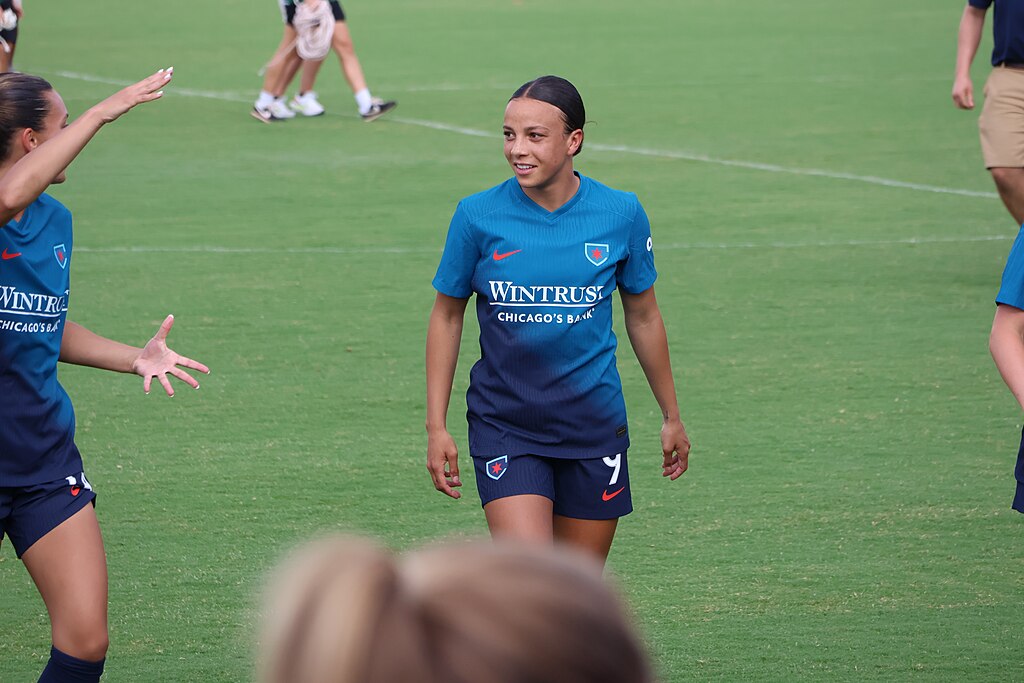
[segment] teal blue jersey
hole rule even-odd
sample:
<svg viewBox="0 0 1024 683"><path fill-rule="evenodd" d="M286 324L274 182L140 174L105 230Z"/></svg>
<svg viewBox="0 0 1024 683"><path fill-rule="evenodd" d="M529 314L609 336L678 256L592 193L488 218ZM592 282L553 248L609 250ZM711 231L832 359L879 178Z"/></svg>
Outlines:
<svg viewBox="0 0 1024 683"><path fill-rule="evenodd" d="M25 209L20 221L11 221L0 229L0 487L21 486L51 481L82 470L81 458L74 442L75 417L70 399L58 381L57 369L68 304L72 247L72 222L70 212L56 200L44 194Z"/></svg>
<svg viewBox="0 0 1024 683"><path fill-rule="evenodd" d="M481 359L472 367L467 395L470 453L478 457L525 454L567 458L593 458L624 452L629 444L625 406L615 359L616 337L612 329L612 293L618 287L631 294L648 290L656 280L649 220L636 197L580 175L580 187L570 202L551 213L528 198L514 178L461 201L452 217L443 255L432 285L439 293L458 298L475 297L480 330Z"/></svg>

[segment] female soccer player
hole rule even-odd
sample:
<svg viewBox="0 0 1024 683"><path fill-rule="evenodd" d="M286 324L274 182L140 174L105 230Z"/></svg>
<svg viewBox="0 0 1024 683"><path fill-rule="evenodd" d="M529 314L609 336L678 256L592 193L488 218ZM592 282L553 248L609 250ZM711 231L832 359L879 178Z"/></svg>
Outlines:
<svg viewBox="0 0 1024 683"><path fill-rule="evenodd" d="M0 35L0 73L12 71L13 60L18 34L18 26L24 14L21 0L0 0L0 9L2 16Z"/></svg>
<svg viewBox="0 0 1024 683"><path fill-rule="evenodd" d="M997 306L990 335L990 351L1003 379L1020 405L1024 408L1024 226L1019 231L1007 259L1002 276L1000 289L996 298ZM1011 508L1024 514L1024 431L1022 437L1015 466L1016 489Z"/></svg>
<svg viewBox="0 0 1024 683"><path fill-rule="evenodd" d="M69 271L74 252L70 212L44 192L50 184L65 181L65 169L103 125L113 121L137 105L158 99L173 73L162 70L100 102L68 125L68 112L59 94L43 78L17 73L0 74L0 306L0 539L8 535L42 596L50 616L53 647L40 681L99 681L107 647L107 572L103 543L93 505L95 494L83 470L82 458L74 442L75 420L71 401L57 380L57 361L141 375L147 394L154 376L171 396L170 374L197 389L199 383L178 365L208 373L207 366L174 353L164 343L174 319L168 315L155 336L141 349L104 338L66 319L69 291Z"/></svg>
<svg viewBox="0 0 1024 683"><path fill-rule="evenodd" d="M296 50L298 35L294 26L296 3L304 0L279 0L282 16L285 23L282 41L268 65L263 86L251 113L253 117L266 123L293 118L297 112L307 116L319 116L325 112L313 88L323 60L302 61ZM345 78L353 92L360 116L365 122L372 122L397 106L397 102L373 97L369 89L349 31L344 12L338 0L329 0L330 9L335 21L330 45L337 55ZM283 96L301 65L302 69L299 92L286 105Z"/></svg>
<svg viewBox="0 0 1024 683"><path fill-rule="evenodd" d="M461 497L456 445L445 425L468 297L476 292L482 356L472 369L468 394L469 448L475 466L479 491L491 535L551 542L552 538L582 547L604 560L607 556L619 518L632 510L626 456L629 440L624 403L615 361L616 340L612 330L612 291L619 288L629 338L662 412L663 475L675 480L687 469L690 444L679 415L665 331L653 288L656 276L648 218L634 195L611 189L574 171L573 158L583 148L585 112L578 90L565 79L548 75L521 86L507 103L504 120L504 152L515 178L460 201L451 222L444 252L433 283L437 293L429 324L426 347L428 468L437 489L454 498Z"/></svg>

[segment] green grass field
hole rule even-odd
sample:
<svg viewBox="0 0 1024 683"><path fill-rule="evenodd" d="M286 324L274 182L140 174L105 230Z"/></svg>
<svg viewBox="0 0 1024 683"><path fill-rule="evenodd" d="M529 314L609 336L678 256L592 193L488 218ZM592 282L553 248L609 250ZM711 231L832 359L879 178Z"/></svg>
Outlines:
<svg viewBox="0 0 1024 683"><path fill-rule="evenodd" d="M76 404L79 442L98 501L110 565L111 647L105 681L251 681L256 598L263 575L288 547L326 530L360 530L402 549L443 537L486 533L472 482L459 503L435 493L425 471L423 346L433 273L456 200L508 177L499 134L504 103L516 86L545 72L567 76L584 94L590 122L578 169L606 183L638 193L654 224L659 298L668 326L683 415L694 442L690 471L673 485L661 479L657 409L624 336L619 358L631 420L634 512L621 525L609 566L633 606L665 681L1003 681L1024 679L1019 610L1024 592L1024 519L1009 510L1021 414L987 355L987 337L1002 265L1016 231L982 166L974 114L954 110L949 95L961 2L833 2L537 0L346 0L351 29L374 93L401 101L392 118L361 123L332 55L317 86L329 115L267 126L247 116L261 80L255 74L281 37L273 0L157 3L29 3L15 66L51 79L74 114L159 67L176 66L166 97L103 130L52 193L75 212L76 242L70 317L108 336L142 344L168 312L178 317L171 345L213 368L199 392L144 396L138 379L78 368L62 368L62 380ZM9 543L0 548L0 682L35 681L51 643L45 609ZM449 422L467 461L463 392L477 348L470 315ZM987 35L974 70L981 91L990 44Z"/></svg>

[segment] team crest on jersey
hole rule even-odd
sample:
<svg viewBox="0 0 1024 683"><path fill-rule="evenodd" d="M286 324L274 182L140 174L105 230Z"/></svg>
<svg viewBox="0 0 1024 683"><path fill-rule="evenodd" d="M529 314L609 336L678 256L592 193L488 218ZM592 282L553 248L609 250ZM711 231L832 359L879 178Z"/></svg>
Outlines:
<svg viewBox="0 0 1024 683"><path fill-rule="evenodd" d="M486 468L487 476L494 480L498 480L504 475L508 468L508 455L504 455L486 462Z"/></svg>
<svg viewBox="0 0 1024 683"><path fill-rule="evenodd" d="M586 243L585 246L586 259L596 266L602 266L608 259L608 254L609 248L608 244Z"/></svg>
<svg viewBox="0 0 1024 683"><path fill-rule="evenodd" d="M61 268L65 269L67 265L68 256L65 244L61 243L53 247L53 252L56 259Z"/></svg>

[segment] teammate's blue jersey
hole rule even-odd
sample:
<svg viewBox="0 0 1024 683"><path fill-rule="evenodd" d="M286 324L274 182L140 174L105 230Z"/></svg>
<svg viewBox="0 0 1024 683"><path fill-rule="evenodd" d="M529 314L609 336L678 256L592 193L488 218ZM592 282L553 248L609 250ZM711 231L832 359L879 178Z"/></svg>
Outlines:
<svg viewBox="0 0 1024 683"><path fill-rule="evenodd" d="M70 399L57 380L57 365L66 316L69 292L69 274L72 245L72 222L70 212L56 200L44 194L25 209L20 221L12 221L0 228L0 487L20 486L52 481L82 470L81 458L73 440L75 420Z"/></svg>
<svg viewBox="0 0 1024 683"><path fill-rule="evenodd" d="M528 198L514 178L461 201L452 219L442 259L432 285L443 295L465 299L476 293L482 358L472 368L467 396L470 450L473 456L524 454L570 458L595 458L626 451L629 443L625 408L615 360L616 338L612 330L612 293L617 286L634 295L650 288L656 279L648 218L634 194L614 190L580 175L580 187L570 202L551 213Z"/></svg>
<svg viewBox="0 0 1024 683"><path fill-rule="evenodd" d="M1021 227L1011 249L1002 275L1000 289L996 298L997 303L1010 305L1020 309L1024 309L1024 227Z"/></svg>

